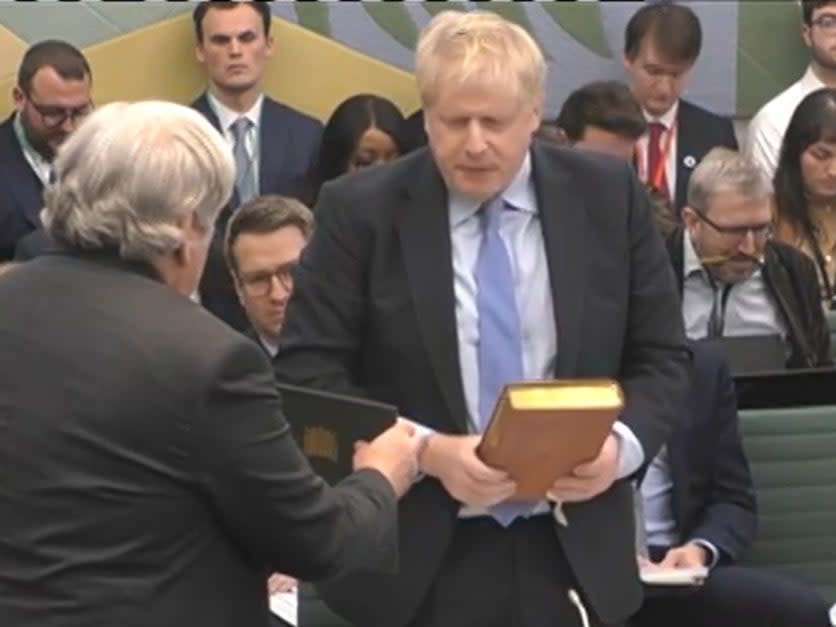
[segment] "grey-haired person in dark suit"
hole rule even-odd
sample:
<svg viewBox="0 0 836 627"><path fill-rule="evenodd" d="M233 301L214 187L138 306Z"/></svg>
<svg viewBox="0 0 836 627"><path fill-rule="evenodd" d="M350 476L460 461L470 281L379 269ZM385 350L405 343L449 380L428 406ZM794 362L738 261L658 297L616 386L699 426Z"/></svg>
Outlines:
<svg viewBox="0 0 836 627"><path fill-rule="evenodd" d="M190 301L204 263L215 218L231 193L235 167L227 144L199 113L171 102L115 103L99 110L66 142L55 163L56 181L46 192L45 226L61 250L12 267L0 280L0 536L0 624L18 627L53 625L178 625L268 627L267 575L279 571L308 581L337 576L354 568L391 569L397 565L396 501L415 481L419 441L412 426L402 422L355 450L354 473L332 488L316 475L295 444L284 416L269 360L257 346Z"/></svg>

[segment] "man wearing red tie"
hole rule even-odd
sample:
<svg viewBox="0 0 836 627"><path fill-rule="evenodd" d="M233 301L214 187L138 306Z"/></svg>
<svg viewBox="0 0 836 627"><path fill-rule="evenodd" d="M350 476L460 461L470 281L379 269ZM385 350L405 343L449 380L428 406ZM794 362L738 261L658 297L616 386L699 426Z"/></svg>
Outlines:
<svg viewBox="0 0 836 627"><path fill-rule="evenodd" d="M724 146L737 151L737 144L731 120L714 114L680 98L701 49L702 37L700 22L691 9L678 4L662 3L643 6L632 16L625 30L624 64L630 75L630 84L648 122L648 130L637 142L635 163L640 178L668 200L676 216L684 204L688 180L693 169L706 153L715 146Z"/></svg>

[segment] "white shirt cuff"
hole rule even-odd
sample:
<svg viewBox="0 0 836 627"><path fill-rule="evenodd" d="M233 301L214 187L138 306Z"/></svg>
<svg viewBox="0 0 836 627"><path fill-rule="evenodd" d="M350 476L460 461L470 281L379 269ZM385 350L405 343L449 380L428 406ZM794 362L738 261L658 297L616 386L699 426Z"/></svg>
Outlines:
<svg viewBox="0 0 836 627"><path fill-rule="evenodd" d="M619 453L617 471L617 479L622 479L631 475L639 469L644 461L644 451L642 445L629 427L624 423L620 421L616 421L613 426L613 431L619 442Z"/></svg>
<svg viewBox="0 0 836 627"><path fill-rule="evenodd" d="M421 455L426 447L426 440L432 435L436 433L435 430L412 420L407 419L415 428L417 437L422 441L419 456ZM413 485L421 481L426 475L424 471L420 466L420 458L419 461L419 471L413 481Z"/></svg>
<svg viewBox="0 0 836 627"><path fill-rule="evenodd" d="M689 542L704 548L708 550L711 555L711 557L707 565L709 569L713 568L719 560L719 551L713 544L706 540L698 538L689 540Z"/></svg>

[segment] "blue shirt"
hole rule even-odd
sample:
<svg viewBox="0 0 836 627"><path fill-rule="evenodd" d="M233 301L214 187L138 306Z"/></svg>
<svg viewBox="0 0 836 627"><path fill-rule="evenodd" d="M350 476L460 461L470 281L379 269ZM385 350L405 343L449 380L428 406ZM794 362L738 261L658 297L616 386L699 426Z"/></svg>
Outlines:
<svg viewBox="0 0 836 627"><path fill-rule="evenodd" d="M526 381L553 378L558 348L558 331L554 313L551 285L538 205L532 174L530 153L525 158L517 174L501 195L504 201L516 209L504 211L499 232L508 248L512 269L516 302L520 315L523 349L523 367ZM474 271L482 236L479 203L451 192L448 206L451 235L456 321L460 371L471 431L476 432L476 421L479 415L478 316ZM643 448L628 426L618 421L613 428L621 444L617 477L622 478L635 472L645 460Z"/></svg>

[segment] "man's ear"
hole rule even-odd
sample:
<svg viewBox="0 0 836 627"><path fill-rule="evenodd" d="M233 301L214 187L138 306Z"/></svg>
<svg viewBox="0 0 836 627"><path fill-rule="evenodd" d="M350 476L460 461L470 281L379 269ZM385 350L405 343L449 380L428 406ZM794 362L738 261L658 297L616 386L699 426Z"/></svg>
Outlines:
<svg viewBox="0 0 836 627"><path fill-rule="evenodd" d="M803 41L805 45L809 48L813 47L811 27L805 24L802 24L800 33Z"/></svg>
<svg viewBox="0 0 836 627"><path fill-rule="evenodd" d="M192 212L177 219L177 225L180 229L182 234L182 244L175 252L175 258L178 263L184 266L188 264L191 260L193 255L193 243L201 237L205 236L205 230L201 225L196 213Z"/></svg>
<svg viewBox="0 0 836 627"><path fill-rule="evenodd" d="M24 91L17 85L12 88L12 96L15 109L19 112L22 111L25 104L26 97Z"/></svg>
<svg viewBox="0 0 836 627"><path fill-rule="evenodd" d="M205 64L205 52L203 46L201 42L197 42L195 45L194 52L196 60L201 64Z"/></svg>
<svg viewBox="0 0 836 627"><path fill-rule="evenodd" d="M683 224L689 233L693 233L697 227L700 219L695 210L687 205L682 208L681 213Z"/></svg>
<svg viewBox="0 0 836 627"><path fill-rule="evenodd" d="M233 284L239 304L246 309L243 293L243 289L240 281L233 270L230 268L230 272Z"/></svg>

